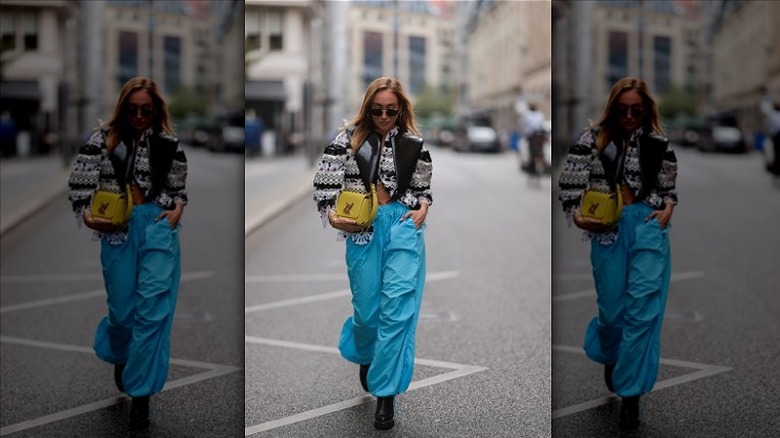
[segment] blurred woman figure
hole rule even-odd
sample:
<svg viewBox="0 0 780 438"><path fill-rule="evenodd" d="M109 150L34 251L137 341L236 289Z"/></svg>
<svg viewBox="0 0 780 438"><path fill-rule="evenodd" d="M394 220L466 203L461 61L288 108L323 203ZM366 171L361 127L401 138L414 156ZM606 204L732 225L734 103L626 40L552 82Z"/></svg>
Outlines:
<svg viewBox="0 0 780 438"><path fill-rule="evenodd" d="M343 358L359 365L359 377L363 389L378 397L374 425L376 429L388 429L394 427L394 397L407 390L413 374L415 333L425 281L426 263L423 230L429 207L432 202L431 186L432 165L430 154L423 146L416 127L412 106L401 83L394 78L382 77L373 81L366 91L358 114L324 151L314 178L314 198L323 221L340 231L340 237L346 239L346 263L352 294L353 316L346 319L341 332L339 347ZM373 144L380 147L378 162L378 213L372 224L364 228L356 224L355 220L337 216L335 206L340 190L345 189L366 193L363 175L355 157L360 148L373 149Z"/></svg>
<svg viewBox="0 0 780 438"><path fill-rule="evenodd" d="M149 397L161 391L168 373L170 336L181 273L178 225L188 198L185 188L187 173L187 160L171 127L167 106L153 80L138 76L128 81L121 90L112 115L80 149L74 161L69 181L69 199L79 222L94 230L94 237L102 242L100 256L107 295L108 313L99 323L94 343L94 350L99 358L115 366L114 375L116 386L132 398L130 428L141 429L149 426ZM109 220L93 216L90 208L92 197L98 189L121 194L127 182L131 185L133 209L129 222L116 226Z"/></svg>
<svg viewBox="0 0 780 438"><path fill-rule="evenodd" d="M663 137L658 109L644 82L637 78L627 77L618 81L613 87L603 114L570 149L559 180L560 200L567 218L584 231L591 242L591 262L597 294L598 315L593 318L585 334L584 349L589 358L604 365L605 385L622 398L619 426L624 429L635 429L639 424L639 400L641 395L650 392L657 378L660 352L660 334L671 274L669 225L677 199L676 189L677 161L667 139ZM614 226L603 225L599 220L583 216L580 205L584 192L588 189L609 193L616 190L616 184L620 185L624 205L619 222Z"/></svg>

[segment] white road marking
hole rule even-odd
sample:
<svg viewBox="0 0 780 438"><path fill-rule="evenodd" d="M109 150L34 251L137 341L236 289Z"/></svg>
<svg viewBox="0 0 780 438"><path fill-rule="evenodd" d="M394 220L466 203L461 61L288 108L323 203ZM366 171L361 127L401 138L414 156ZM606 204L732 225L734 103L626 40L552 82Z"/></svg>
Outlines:
<svg viewBox="0 0 780 438"><path fill-rule="evenodd" d="M272 309L310 303L314 302L351 296L351 291L347 289L337 291L284 300L245 307L245 314L247 314ZM459 276L459 271L443 271L430 274L426 276L426 282L429 282L455 278ZM346 281L346 275L342 278Z"/></svg>
<svg viewBox="0 0 780 438"><path fill-rule="evenodd" d="M687 361L660 358L660 363L663 365L694 369L697 371L666 379L655 383L652 392L662 389L690 382L696 380L732 370L732 368L723 366L713 365ZM591 409L617 401L620 397L613 395L599 398L552 411L552 419L561 418L576 413ZM578 347L558 345L553 345L552 349L558 351L581 354L585 354L582 347Z"/></svg>
<svg viewBox="0 0 780 438"><path fill-rule="evenodd" d="M596 295L596 290L592 288L586 290L566 294L554 295L551 300L555 302L560 301L567 301L587 297L591 297ZM686 272L682 272L678 274L673 274L670 281L672 282L688 280L700 278L704 276L703 271L690 271ZM592 279L592 276L588 277Z"/></svg>
<svg viewBox="0 0 780 438"><path fill-rule="evenodd" d="M357 397L278 419L250 426L245 428L245 437L258 433L308 420L373 401L375 397L366 395ZM429 359L415 358L415 364L449 369L453 371L412 382L406 392L462 377L479 372L487 370L485 367L473 366ZM245 335L245 342L280 347L333 354L340 354L337 348L255 337Z"/></svg>
<svg viewBox="0 0 780 438"><path fill-rule="evenodd" d="M61 297L44 299L17 304L4 306L0 307L0 314L15 311L52 305L92 298L99 297L106 297L105 288L76 294L71 294ZM182 282L202 279L211 277L215 274L211 271L198 271L183 274L181 280ZM61 281L59 280L42 280L45 281ZM29 278L34 278L37 276L32 276Z"/></svg>
<svg viewBox="0 0 780 438"><path fill-rule="evenodd" d="M9 283L28 283L51 282L78 281L98 280L102 281L104 277L100 274L56 274L52 275L12 275L0 276L0 282ZM214 275L213 271L194 271L196 272L184 273L182 276L182 281L187 280L193 280L211 277Z"/></svg>
<svg viewBox="0 0 780 438"><path fill-rule="evenodd" d="M23 421L0 428L0 437L9 434L63 420L129 401L130 397L123 395L102 400L46 415L35 419ZM183 359L170 359L171 364L182 366L206 369L207 371L177 379L166 383L162 392L210 379L242 370L242 367L223 365ZM5 343L43 348L74 352L94 354L94 350L89 347L78 346L4 336L0 336L0 342Z"/></svg>

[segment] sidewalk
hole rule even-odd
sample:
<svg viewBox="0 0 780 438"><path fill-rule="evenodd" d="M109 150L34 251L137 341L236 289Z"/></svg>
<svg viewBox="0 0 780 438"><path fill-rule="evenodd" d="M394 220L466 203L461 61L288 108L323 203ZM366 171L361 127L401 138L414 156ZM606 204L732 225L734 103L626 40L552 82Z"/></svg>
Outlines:
<svg viewBox="0 0 780 438"><path fill-rule="evenodd" d="M67 182L71 167L65 167L60 156L55 153L46 156L22 158L3 158L0 162L0 236L4 235L10 230L47 205L53 202L62 203L63 208L67 208ZM293 203L311 194L314 169L309 166L304 155L298 155L265 158L251 157L245 158L245 236L257 229Z"/></svg>
<svg viewBox="0 0 780 438"><path fill-rule="evenodd" d="M62 156L55 153L42 156L3 158L0 162L0 236L4 235L10 230L44 207L52 203L62 203L63 208L67 208L67 183L70 171L69 167L64 165Z"/></svg>
<svg viewBox="0 0 780 438"><path fill-rule="evenodd" d="M265 158L252 157L245 160L245 235L249 235L291 205L312 194L312 186L315 169L309 165L305 156L301 154L297 155Z"/></svg>

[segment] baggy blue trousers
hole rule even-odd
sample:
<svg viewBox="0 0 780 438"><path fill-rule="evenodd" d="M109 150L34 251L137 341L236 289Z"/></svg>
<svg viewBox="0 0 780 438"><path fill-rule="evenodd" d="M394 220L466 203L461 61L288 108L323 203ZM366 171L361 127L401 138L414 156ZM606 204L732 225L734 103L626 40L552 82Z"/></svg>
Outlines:
<svg viewBox="0 0 780 438"><path fill-rule="evenodd" d="M597 295L598 314L590 323L585 334L584 347L587 356L598 363L615 365L612 376L613 387L616 394L622 397L637 396L650 392L657 378L660 358L660 334L670 281L671 263L668 227L663 230L656 218L645 222L645 218L654 210L649 206L640 202L623 207L617 241L609 245L602 245L594 239L591 243L591 259Z"/></svg>
<svg viewBox="0 0 780 438"><path fill-rule="evenodd" d="M352 295L353 315L345 321L340 335L339 348L343 357L351 362L359 364L371 364L366 379L370 393L377 397L394 396L407 390L412 378L414 365L415 333L422 297L426 271L423 227L417 230L411 217L401 222L401 217L410 210L398 202L380 206L374 224L374 233L372 241L365 245L358 245L347 238L346 251L346 262Z"/></svg>
<svg viewBox="0 0 780 438"><path fill-rule="evenodd" d="M147 396L161 391L167 377L170 351L170 336L181 273L178 226L172 230L166 218L154 221L163 210L152 202L134 206L129 225L128 236L122 245L111 245L104 239L101 243L101 259L107 296L108 314L99 322L94 343L94 350L100 359L113 364L125 364L122 379L124 391L132 397Z"/></svg>

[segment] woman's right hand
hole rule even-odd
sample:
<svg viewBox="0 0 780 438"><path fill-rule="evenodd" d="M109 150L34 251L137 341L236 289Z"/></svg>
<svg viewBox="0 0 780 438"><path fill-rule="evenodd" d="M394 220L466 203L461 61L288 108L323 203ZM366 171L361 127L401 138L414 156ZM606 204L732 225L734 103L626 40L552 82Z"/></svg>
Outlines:
<svg viewBox="0 0 780 438"><path fill-rule="evenodd" d="M355 220L341 217L338 217L335 212L336 211L331 211L328 215L329 222L332 227L339 230L352 233L364 231L364 228L356 224Z"/></svg>
<svg viewBox="0 0 780 438"><path fill-rule="evenodd" d="M595 233L603 233L611 230L612 226L605 225L599 220L594 218L588 217L583 216L580 211L575 211L572 216L574 223L578 228Z"/></svg>
<svg viewBox="0 0 780 438"><path fill-rule="evenodd" d="M83 217L84 224L89 228L100 232L107 233L114 233L120 231L122 228L122 226L112 224L109 220L92 216L90 211L88 210L84 210Z"/></svg>

